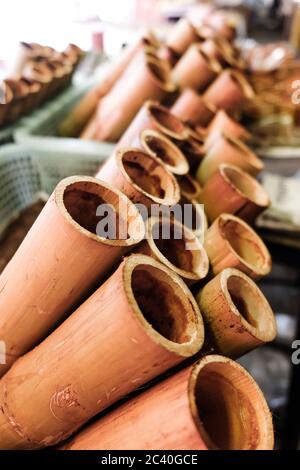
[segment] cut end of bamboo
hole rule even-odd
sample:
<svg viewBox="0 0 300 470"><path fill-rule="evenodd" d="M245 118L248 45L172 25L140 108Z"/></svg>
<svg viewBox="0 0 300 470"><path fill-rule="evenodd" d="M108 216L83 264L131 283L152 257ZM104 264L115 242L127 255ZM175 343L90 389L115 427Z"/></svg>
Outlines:
<svg viewBox="0 0 300 470"><path fill-rule="evenodd" d="M136 254L125 259L124 274L124 284L129 301L138 320L147 333L164 348L182 357L189 357L197 353L202 348L204 337L204 329L201 314L192 294L180 277L163 265L148 256Z"/></svg>
<svg viewBox="0 0 300 470"><path fill-rule="evenodd" d="M272 263L270 254L265 244L255 231L245 222L241 219L230 214L221 214L206 232L204 245L209 257L212 266L213 274L217 274L227 267L237 268L244 272L254 279L258 279L270 273Z"/></svg>
<svg viewBox="0 0 300 470"><path fill-rule="evenodd" d="M164 62L160 59L152 56L146 53L145 56L147 67L151 75L155 82L157 82L158 86L167 93L173 93L177 90L177 85L172 81L169 69Z"/></svg>
<svg viewBox="0 0 300 470"><path fill-rule="evenodd" d="M236 269L226 268L206 285L197 295L197 299L202 313L210 331L213 344L218 352L227 356L235 358L240 356L260 345L274 340L277 332L275 317L269 304L259 287L247 275Z"/></svg>
<svg viewBox="0 0 300 470"><path fill-rule="evenodd" d="M180 223L169 218L165 219L160 219L152 217L147 220L147 240L143 243L147 243L150 252L153 257L164 264L173 271L185 280L189 285L204 278L208 274L209 263L207 254L203 246L193 232Z"/></svg>
<svg viewBox="0 0 300 470"><path fill-rule="evenodd" d="M72 225L84 235L98 242L114 246L120 246L129 247L138 243L144 238L145 232L143 220L138 210L135 206L125 195L108 184L93 177L81 176L74 176L63 179L57 186L54 193L56 203L63 217ZM106 222L103 225L103 231L99 224L104 217ZM104 231L107 227L107 233Z"/></svg>
<svg viewBox="0 0 300 470"><path fill-rule="evenodd" d="M200 194L202 189L200 185L197 180L190 175L188 174L187 174L182 176L177 179L181 192L181 194L187 198L188 199L196 199L198 198Z"/></svg>
<svg viewBox="0 0 300 470"><path fill-rule="evenodd" d="M184 140L188 137L188 131L186 127L182 121L168 110L169 109L153 101L148 101L145 105L146 109L150 115L151 119L155 120L155 127L161 132L171 138L179 141Z"/></svg>
<svg viewBox="0 0 300 470"><path fill-rule="evenodd" d="M152 130L146 130L142 131L140 138L143 146L146 151L151 154L155 156L161 160L171 172L177 175L183 175L189 172L189 165L184 155L178 147L169 139L159 132Z"/></svg>
<svg viewBox="0 0 300 470"><path fill-rule="evenodd" d="M270 205L270 201L268 196L266 192L262 186L252 177L245 172L241 170L237 167L233 165L222 164L220 167L220 171L226 180L239 191L243 196L262 208L262 210L266 208Z"/></svg>
<svg viewBox="0 0 300 470"><path fill-rule="evenodd" d="M246 370L237 363L227 358L216 355L209 355L198 362L194 367L191 374L189 384L189 394L191 413L200 434L208 449L233 450L272 450L274 446L274 434L271 414L262 392L254 380Z"/></svg>
<svg viewBox="0 0 300 470"><path fill-rule="evenodd" d="M179 187L175 178L172 174L160 160L154 156L134 148L125 148L118 151L115 156L118 166L123 174L124 178L128 180L136 190L142 193L149 198L155 203L170 206L175 204L179 201L180 193Z"/></svg>

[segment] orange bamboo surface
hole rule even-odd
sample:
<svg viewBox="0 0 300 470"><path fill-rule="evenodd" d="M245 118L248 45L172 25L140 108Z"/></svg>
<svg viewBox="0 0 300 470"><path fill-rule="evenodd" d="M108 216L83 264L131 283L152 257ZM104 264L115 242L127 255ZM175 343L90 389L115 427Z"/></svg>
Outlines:
<svg viewBox="0 0 300 470"><path fill-rule="evenodd" d="M208 127L208 136L206 142L206 146L209 147L214 141L218 135L224 133L232 137L237 138L243 141L247 141L251 139L251 134L247 130L247 129L240 124L227 114L225 110L219 110L215 117L210 123Z"/></svg>
<svg viewBox="0 0 300 470"><path fill-rule="evenodd" d="M16 253L0 276L0 339L6 343L7 363L0 365L0 375L4 374L14 361L37 344L64 318L70 313L103 278L129 249L143 239L144 233L143 221L137 209L125 196L105 183L90 177L70 177L61 181L56 188L33 226ZM111 204L118 223L122 221L123 237L119 238L117 227L115 239L110 239L96 233L97 224L102 220L96 214L97 207L102 203Z"/></svg>
<svg viewBox="0 0 300 470"><path fill-rule="evenodd" d="M190 88L185 88L182 92L171 108L171 112L185 122L195 125L205 126L209 124L216 112L217 108L209 103L200 95L194 90Z"/></svg>
<svg viewBox="0 0 300 470"><path fill-rule="evenodd" d="M151 99L162 99L175 91L176 87L170 79L170 75L168 70L160 60L145 55L145 59L138 62L134 68L130 67L124 72L120 78L100 102L98 106L95 119L96 125L94 139L116 142L125 131L134 117L146 100ZM83 132L82 137L85 138L85 133L89 133L89 125L93 126L93 122L90 122Z"/></svg>
<svg viewBox="0 0 300 470"><path fill-rule="evenodd" d="M272 450L274 443L272 417L260 388L246 370L230 359L215 355L208 355L195 364L170 377L122 405L86 428L63 446L62 450L175 450L203 450L210 449L233 450Z"/></svg>
<svg viewBox="0 0 300 470"><path fill-rule="evenodd" d="M199 37L197 29L195 28L187 18L182 18L174 25L166 39L167 46L177 53L180 57L188 48L192 43L199 41Z"/></svg>
<svg viewBox="0 0 300 470"><path fill-rule="evenodd" d="M53 445L65 439L92 417L146 382L199 351L203 343L204 332L201 315L193 296L179 276L148 256L133 255L124 260L112 276L53 333L36 348L18 360L0 382L0 449L30 449ZM28 406L34 397L34 406Z"/></svg>
<svg viewBox="0 0 300 470"><path fill-rule="evenodd" d="M173 80L178 84L180 89L190 88L201 91L207 87L223 69L217 60L206 55L206 54L202 49L200 44L192 44L189 48L173 68L172 73Z"/></svg>
<svg viewBox="0 0 300 470"><path fill-rule="evenodd" d="M205 237L204 246L211 262L212 270L215 275L222 271L225 268L230 267L239 269L254 279L258 279L269 274L272 265L270 253L263 241L251 227L241 219L230 214L221 214L214 222L205 233Z"/></svg>
<svg viewBox="0 0 300 470"><path fill-rule="evenodd" d="M175 140L176 141L182 141L188 137L188 130L181 120L171 113L169 109L157 102L153 101L147 101L138 113L117 144L118 148L129 146L136 136L140 135L141 131L151 129L160 132L167 137Z"/></svg>
<svg viewBox="0 0 300 470"><path fill-rule="evenodd" d="M216 172L210 178L206 183L199 197L199 201L203 204L207 217L211 222L221 214L227 212L236 215L249 222L253 222L258 215L269 206L270 202L267 194L262 186L251 176L235 166L226 164L221 164Z"/></svg>
<svg viewBox="0 0 300 470"><path fill-rule="evenodd" d="M240 108L246 101L254 98L254 91L243 74L237 70L231 69L225 69L207 89L204 94L204 98L209 102L213 104L220 109L225 109L227 112L232 113Z"/></svg>
<svg viewBox="0 0 300 470"><path fill-rule="evenodd" d="M170 206L178 203L180 196L180 192L178 184L174 176L160 160L154 156L144 151L132 148L123 148L115 152L100 169L96 176L102 180L109 182L128 196L133 202L143 204L149 209L152 203Z"/></svg>
<svg viewBox="0 0 300 470"><path fill-rule="evenodd" d="M216 137L209 147L205 156L202 160L198 167L197 174L197 178L202 186L217 170L222 162L224 165L225 163L235 165L251 175L256 176L264 167L262 160L258 157L255 154L250 148L239 139L233 137L226 133L223 133L216 136Z"/></svg>
<svg viewBox="0 0 300 470"><path fill-rule="evenodd" d="M202 288L196 298L198 302L209 334L209 338L216 352L232 358L237 358L258 346L274 340L276 336L276 322L271 308L263 294L258 287L247 275L236 269L226 268Z"/></svg>
<svg viewBox="0 0 300 470"><path fill-rule="evenodd" d="M95 87L92 88L80 101L73 109L67 117L61 124L59 129L62 136L77 136L95 112L99 101L103 97L108 93L138 53L147 45L154 44L156 39L150 33L140 38L132 44L126 47L118 59L112 63Z"/></svg>

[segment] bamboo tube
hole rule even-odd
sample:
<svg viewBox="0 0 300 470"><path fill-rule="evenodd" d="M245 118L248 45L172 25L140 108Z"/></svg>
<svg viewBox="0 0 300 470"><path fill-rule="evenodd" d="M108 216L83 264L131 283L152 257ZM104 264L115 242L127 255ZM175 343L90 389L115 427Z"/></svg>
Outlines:
<svg viewBox="0 0 300 470"><path fill-rule="evenodd" d="M193 125L207 126L213 118L216 112L217 108L213 105L209 103L200 95L194 90L190 88L185 88L182 92L178 99L175 102L171 109L172 113L183 121Z"/></svg>
<svg viewBox="0 0 300 470"><path fill-rule="evenodd" d="M217 136L223 133L246 142L251 139L251 135L244 126L243 126L227 114L225 110L219 110L208 126L208 136L206 140L206 148L208 148L213 142Z"/></svg>
<svg viewBox="0 0 300 470"><path fill-rule="evenodd" d="M133 147L140 148L150 154L155 156L163 162L171 173L178 175L183 175L189 172L189 165L187 159L177 145L176 145L168 138L161 133L150 129L146 129L141 132L140 135L135 138L131 144Z"/></svg>
<svg viewBox="0 0 300 470"><path fill-rule="evenodd" d="M15 80L16 79L5 79L4 82L12 91L13 95L9 109L6 114L6 121L11 123L15 122L17 118L21 115L26 108L26 104L29 94L29 86L23 81L19 79Z"/></svg>
<svg viewBox="0 0 300 470"><path fill-rule="evenodd" d="M233 23L224 12L220 11L215 11L208 15L205 19L205 24L213 28L216 33L222 37L226 39L231 41L235 38L236 34L236 29Z"/></svg>
<svg viewBox="0 0 300 470"><path fill-rule="evenodd" d="M182 18L175 24L168 35L166 39L166 45L174 51L180 56L183 55L192 43L199 41L199 36L196 28L192 25L190 21L185 18Z"/></svg>
<svg viewBox="0 0 300 470"><path fill-rule="evenodd" d="M69 177L60 182L15 255L0 276L0 339L6 343L7 357L7 364L0 365L0 377L16 359L40 342L56 324L69 314L103 278L126 251L143 239L144 235L143 221L138 211L123 194L104 183L90 177ZM110 205L112 213L107 217L110 222L110 232L103 234L98 225L102 217L96 215L97 207L104 203Z"/></svg>
<svg viewBox="0 0 300 470"><path fill-rule="evenodd" d="M199 351L203 343L204 330L200 312L191 293L183 281L166 267L147 256L133 255L123 261L115 273L72 315L39 346L19 360L0 382L0 449L20 449L37 448L55 444L65 439L92 417L140 386ZM34 390L34 407L25 406L32 398Z"/></svg>
<svg viewBox="0 0 300 470"><path fill-rule="evenodd" d="M258 215L269 206L270 202L267 194L262 186L253 178L248 174L233 165L221 164L217 170L206 183L198 199L204 206L206 214L211 223L222 213L227 212L236 215L249 222L253 222Z"/></svg>
<svg viewBox="0 0 300 470"><path fill-rule="evenodd" d="M180 192L178 184L174 176L166 167L162 162L153 155L141 150L133 148L124 148L116 151L114 155L101 167L96 177L113 185L114 187L119 189L131 199L135 203L139 203L150 209L151 204L159 204L171 206L179 202Z"/></svg>
<svg viewBox="0 0 300 470"><path fill-rule="evenodd" d="M164 264L170 269L180 276L189 286L206 277L209 267L208 257L205 250L194 233L179 222L169 217L160 219L155 217L150 217L147 221L146 238L137 248L135 251L149 256Z"/></svg>
<svg viewBox="0 0 300 470"><path fill-rule="evenodd" d="M43 101L49 97L49 92L50 92L53 75L49 68L45 64L41 62L36 62L32 61L28 62L23 71L23 76L26 78L36 80L41 83L42 87L40 93L40 101Z"/></svg>
<svg viewBox="0 0 300 470"><path fill-rule="evenodd" d="M205 23L205 19L214 11L214 7L210 4L201 2L201 4L198 3L189 7L186 13L186 16L189 21L193 24L195 28L201 29Z"/></svg>
<svg viewBox="0 0 300 470"><path fill-rule="evenodd" d="M204 240L204 234L207 229L207 221L206 216L203 205L198 202L198 200L188 198L181 193L181 197L179 203L182 208L182 213L177 217L176 211L174 214L175 219L182 223L198 237L202 244ZM183 213L183 218L181 217Z"/></svg>
<svg viewBox="0 0 300 470"><path fill-rule="evenodd" d="M144 61L140 61L135 68L133 77L130 70L122 75L109 92L100 102L98 106L96 119L97 125L96 139L115 142L119 139L145 101L149 99L161 99L175 91L176 87L170 79L170 75L165 67L161 65L161 61L146 56Z"/></svg>
<svg viewBox="0 0 300 470"><path fill-rule="evenodd" d="M204 93L204 98L209 102L213 104L218 108L225 109L229 114L240 108L245 101L254 99L254 91L242 73L233 69L227 69L220 74Z"/></svg>
<svg viewBox="0 0 300 470"><path fill-rule="evenodd" d="M237 358L251 350L261 345L274 340L276 336L276 323L274 315L266 298L256 284L247 275L236 269L226 268L202 288L196 297L200 307L206 326L208 330L210 339L216 351L219 353L232 358Z"/></svg>
<svg viewBox="0 0 300 470"><path fill-rule="evenodd" d="M24 68L28 62L39 55L42 49L40 45L33 43L29 43L21 41L18 46L14 59L9 71L9 75L12 77L19 77L22 73Z"/></svg>
<svg viewBox="0 0 300 470"><path fill-rule="evenodd" d="M90 90L71 111L70 113L62 122L59 129L60 135L67 137L73 137L78 136L95 112L100 99L108 93L118 80L136 55L147 44L155 44L155 36L152 42L152 35L148 35L140 38L132 44L126 47L116 61L113 61L108 69L97 85Z"/></svg>
<svg viewBox="0 0 300 470"><path fill-rule="evenodd" d="M207 87L222 70L221 66L218 61L206 55L206 54L202 49L200 44L192 44L189 48L177 63L172 72L173 81L178 84L180 89L190 88L201 91Z"/></svg>
<svg viewBox="0 0 300 470"><path fill-rule="evenodd" d="M13 92L8 84L4 82L1 82L0 85L1 100L0 101L0 126L2 126L6 121L6 117L9 112L9 111L13 97Z"/></svg>
<svg viewBox="0 0 300 470"><path fill-rule="evenodd" d="M177 179L180 189L181 194L187 198L188 199L195 199L197 200L201 193L202 189L198 181L189 174L187 174L177 178Z"/></svg>
<svg viewBox="0 0 300 470"><path fill-rule="evenodd" d="M247 371L237 363L227 358L216 355L210 355L203 358L193 366L188 367L159 383L130 400L89 426L63 446L63 450L132 450L136 449L147 450L204 450L208 449L235 450L272 450L274 445L274 434L271 414L261 390ZM132 433L132 423L134 423L134 433Z"/></svg>
<svg viewBox="0 0 300 470"><path fill-rule="evenodd" d="M221 214L208 229L205 233L205 237L204 246L209 257L213 273L216 275L226 268L236 268L245 273L253 279L258 279L269 274L271 267L271 256L265 244L255 231L246 223L241 219L229 214Z"/></svg>
<svg viewBox="0 0 300 470"><path fill-rule="evenodd" d="M233 164L251 175L256 176L264 167L262 160L255 155L246 144L243 143L240 139L229 136L228 134L223 133L215 137L213 142L209 147L205 156L198 167L197 173L196 177L201 184L204 184L215 172L221 163Z"/></svg>
<svg viewBox="0 0 300 470"><path fill-rule="evenodd" d="M176 141L182 141L188 137L188 131L186 127L180 119L172 114L169 109L157 102L153 101L147 101L140 110L117 144L118 148L124 147L130 145L136 137L140 134L142 130L150 129L158 131L167 137Z"/></svg>
<svg viewBox="0 0 300 470"><path fill-rule="evenodd" d="M27 112L32 110L37 106L38 106L40 99L40 94L42 86L40 82L36 80L30 79L23 77L19 78L28 88L28 93L29 91L28 97L24 111Z"/></svg>
<svg viewBox="0 0 300 470"><path fill-rule="evenodd" d="M180 142L180 148L185 156L189 164L191 174L192 173L195 173L194 172L199 166L203 159L205 154L204 150L203 141L201 145L199 142L198 142L193 138L190 137L184 141ZM199 139L200 141L200 137L199 135Z"/></svg>

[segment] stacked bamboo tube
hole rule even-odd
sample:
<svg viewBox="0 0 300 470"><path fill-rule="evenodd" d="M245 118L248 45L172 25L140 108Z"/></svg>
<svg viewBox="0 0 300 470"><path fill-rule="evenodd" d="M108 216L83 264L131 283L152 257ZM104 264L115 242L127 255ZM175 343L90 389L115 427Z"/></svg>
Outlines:
<svg viewBox="0 0 300 470"><path fill-rule="evenodd" d="M271 259L266 246L250 225L270 201L255 177L263 164L247 145L251 135L237 120L242 104L254 95L244 76L241 58L233 42L233 28L224 15L207 9L202 29L186 17L178 23L164 44L149 34L127 50L102 83L86 97L63 124L69 134L83 127L84 118L92 116L83 133L84 138L107 139L117 142L116 149L94 178L72 177L59 184L18 251L0 277L0 339L5 339L9 361L3 368L0 383L0 449L34 449L58 444L75 434L62 449L271 449L273 445L272 419L261 391L249 374L233 360L275 338L276 326L271 307L254 281L270 273ZM157 383L98 419L76 435L77 430L99 413L157 376ZM198 61L189 60L190 54L200 54L199 67L207 72L204 83L186 83ZM35 407L24 406L33 395ZM129 432L133 423L136 433ZM160 209L154 216L153 207Z"/></svg>
<svg viewBox="0 0 300 470"><path fill-rule="evenodd" d="M21 116L31 111L42 103L47 99L58 93L71 83L73 74L83 52L75 45L70 45L62 52L58 52L51 48L42 46L35 43L26 43L22 42L19 46L19 50L13 67L10 72L9 78L5 79L0 84L1 89L0 112L0 127L7 124L15 122Z"/></svg>

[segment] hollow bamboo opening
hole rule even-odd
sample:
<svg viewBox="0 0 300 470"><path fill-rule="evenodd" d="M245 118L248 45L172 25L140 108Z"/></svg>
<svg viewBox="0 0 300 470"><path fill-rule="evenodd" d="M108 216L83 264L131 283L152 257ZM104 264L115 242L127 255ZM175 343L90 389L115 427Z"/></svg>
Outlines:
<svg viewBox="0 0 300 470"><path fill-rule="evenodd" d="M246 266L258 275L265 275L270 272L271 264L271 259L269 251L261 239L251 227L242 220L230 214L223 214L218 218L218 223L221 236L226 240L229 247L242 262Z"/></svg>
<svg viewBox="0 0 300 470"><path fill-rule="evenodd" d="M191 411L197 427L202 438L209 449L232 450L251 450L264 449L269 450L273 448L273 428L271 415L262 393L258 386L249 374L238 364L231 360L221 356L210 355L205 358L195 365L192 372L189 387Z"/></svg>
<svg viewBox="0 0 300 470"><path fill-rule="evenodd" d="M74 226L87 236L94 239L96 241L115 246L130 246L137 243L143 239L144 235L143 221L140 214L131 201L119 191L114 189L105 183L90 177L72 177L64 179L60 182L55 190L55 199L58 207L64 217ZM97 209L101 209L98 213L97 216Z"/></svg>
<svg viewBox="0 0 300 470"><path fill-rule="evenodd" d="M223 131L222 136L231 146L235 148L242 154L242 158L246 159L253 168L258 171L258 172L262 170L264 166L262 161L251 151L249 147L245 144L238 138L230 136L224 132Z"/></svg>
<svg viewBox="0 0 300 470"><path fill-rule="evenodd" d="M197 201L192 199L188 199L185 195L181 195L180 205L182 206L183 216L182 220L185 226L196 234L202 236L207 227L207 223L204 211L202 205L197 202Z"/></svg>
<svg viewBox="0 0 300 470"><path fill-rule="evenodd" d="M167 205L177 204L179 198L179 188L174 176L169 171L163 163L156 157L145 152L133 149L122 149L117 154L117 160L125 177L131 182L136 189L152 199L155 202Z"/></svg>
<svg viewBox="0 0 300 470"><path fill-rule="evenodd" d="M198 197L201 191L201 188L198 182L191 175L187 174L186 175L180 176L178 179L178 183L182 194L186 197L192 199L194 199Z"/></svg>
<svg viewBox="0 0 300 470"><path fill-rule="evenodd" d="M148 236L147 240L151 249L156 254L157 258L182 277L192 280L198 280L203 278L208 274L209 262L206 252L196 236L182 224L170 218L157 220L159 219L151 218L148 221Z"/></svg>
<svg viewBox="0 0 300 470"><path fill-rule="evenodd" d="M263 207L267 207L269 204L269 199L267 194L262 186L253 178L249 175L243 171L234 166L221 164L220 167L220 171L223 176L241 195L257 205Z"/></svg>
<svg viewBox="0 0 300 470"><path fill-rule="evenodd" d="M184 155L178 147L169 139L164 136L160 133L152 130L144 130L141 134L141 139L144 149L149 153L155 156L163 161L163 162L171 172L175 174L180 175L186 174L189 170L189 166L187 161Z"/></svg>
<svg viewBox="0 0 300 470"><path fill-rule="evenodd" d="M140 255L132 255L125 261L124 276L124 287L130 303L137 318L148 334L167 349L183 356L190 356L199 351L203 343L204 331L202 319L197 305L191 293L182 280L174 273L166 267L148 256Z"/></svg>
<svg viewBox="0 0 300 470"><path fill-rule="evenodd" d="M147 67L152 77L159 87L169 93L176 91L176 85L172 82L168 68L165 66L161 60L154 57L146 54L145 57Z"/></svg>
<svg viewBox="0 0 300 470"><path fill-rule="evenodd" d="M241 272L235 269L225 269L221 274L221 282L223 291L232 311L240 320L243 326L249 333L262 342L268 342L274 339L276 335L276 325L273 312L268 302L262 292L250 278Z"/></svg>
<svg viewBox="0 0 300 470"><path fill-rule="evenodd" d="M186 128L182 121L173 114L166 108L158 103L148 102L147 105L148 112L149 112L152 119L154 119L156 125L159 130L164 134L168 135L168 136L177 140L182 140L187 138L188 133Z"/></svg>

